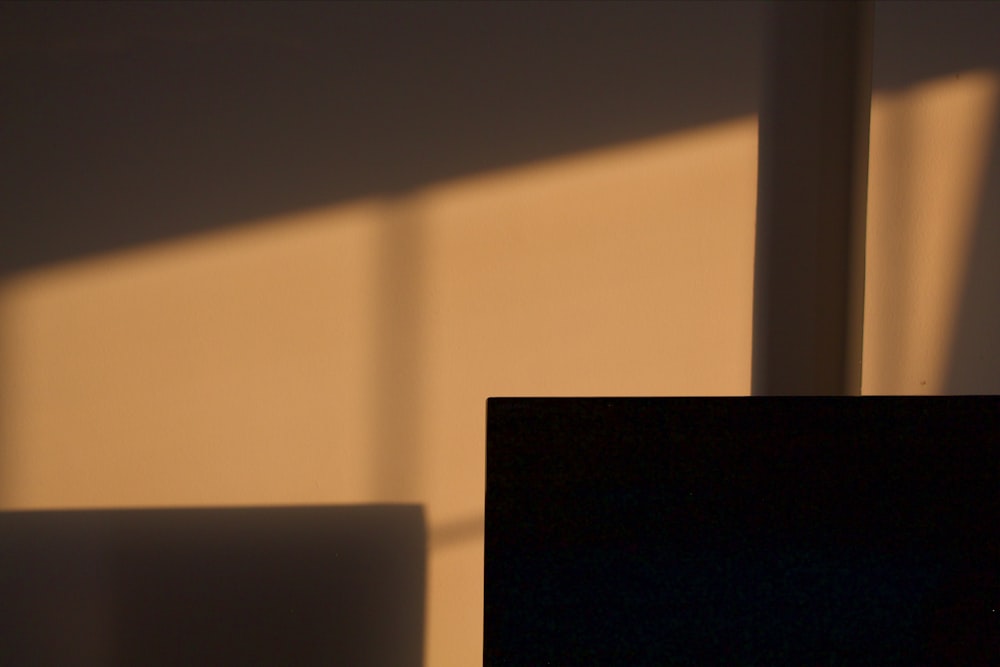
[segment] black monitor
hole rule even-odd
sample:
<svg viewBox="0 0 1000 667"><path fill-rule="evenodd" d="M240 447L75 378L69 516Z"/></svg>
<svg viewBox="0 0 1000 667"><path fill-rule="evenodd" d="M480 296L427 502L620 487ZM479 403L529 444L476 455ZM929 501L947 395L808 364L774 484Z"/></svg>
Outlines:
<svg viewBox="0 0 1000 667"><path fill-rule="evenodd" d="M1000 398L991 397L743 398L493 398L487 408L484 664L490 667L517 665L996 665L1000 659L1000 539Z"/></svg>
<svg viewBox="0 0 1000 667"><path fill-rule="evenodd" d="M426 542L422 507L414 505L343 506L0 512L0 665L35 665L48 667L317 665L420 666L423 660L425 564Z"/></svg>

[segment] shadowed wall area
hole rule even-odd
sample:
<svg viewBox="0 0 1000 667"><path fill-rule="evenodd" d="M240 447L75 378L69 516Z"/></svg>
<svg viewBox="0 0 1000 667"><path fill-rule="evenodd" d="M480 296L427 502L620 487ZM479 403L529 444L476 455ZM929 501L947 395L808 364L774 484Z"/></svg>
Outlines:
<svg viewBox="0 0 1000 667"><path fill-rule="evenodd" d="M0 515L0 659L6 664L82 665L248 665L259 664L409 666L423 665L423 641L425 536L420 506L373 506L13 512Z"/></svg>
<svg viewBox="0 0 1000 667"><path fill-rule="evenodd" d="M44 3L6 3L3 7L4 153L4 249L1 268L10 270L370 195L391 193L465 174L751 114L756 110L759 9L755 6L727 8L693 3L668 7L498 3L287 3Z"/></svg>

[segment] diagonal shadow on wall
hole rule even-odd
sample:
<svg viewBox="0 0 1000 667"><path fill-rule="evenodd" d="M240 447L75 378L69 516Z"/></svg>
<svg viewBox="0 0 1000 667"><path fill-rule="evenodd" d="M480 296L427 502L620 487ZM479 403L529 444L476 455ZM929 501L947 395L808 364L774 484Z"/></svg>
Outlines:
<svg viewBox="0 0 1000 667"><path fill-rule="evenodd" d="M414 3L78 3L54 4L6 3L0 10L0 74L5 86L2 175L7 188L0 211L5 242L0 257L0 273L372 194L392 193L450 177L657 134L755 112L760 6L748 3L718 8L700 3L628 4Z"/></svg>

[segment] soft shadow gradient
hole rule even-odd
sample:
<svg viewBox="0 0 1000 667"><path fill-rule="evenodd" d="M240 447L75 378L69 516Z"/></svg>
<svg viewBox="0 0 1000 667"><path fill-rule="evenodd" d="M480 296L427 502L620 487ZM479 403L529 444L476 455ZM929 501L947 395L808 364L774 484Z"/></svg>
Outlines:
<svg viewBox="0 0 1000 667"><path fill-rule="evenodd" d="M5 241L0 257L0 273L375 194L390 194L456 176L668 132L755 112L757 74L739 63L758 50L759 5L604 3L72 3L5 3L0 10L2 70L5 92L2 174L7 192L0 210Z"/></svg>

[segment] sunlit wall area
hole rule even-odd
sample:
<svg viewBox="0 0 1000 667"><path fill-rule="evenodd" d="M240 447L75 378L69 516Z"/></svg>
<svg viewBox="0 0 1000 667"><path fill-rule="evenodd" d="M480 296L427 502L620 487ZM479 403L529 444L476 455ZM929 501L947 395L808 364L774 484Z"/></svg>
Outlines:
<svg viewBox="0 0 1000 667"><path fill-rule="evenodd" d="M421 204L427 218L424 328L427 375L421 389L427 457L427 497L445 523L480 514L482 506L484 397L492 395L636 395L745 394L749 392L756 145L756 121L748 119L583 158L431 189ZM482 544L478 539L431 552L432 575L463 571L469 583L478 581ZM482 609L479 586L452 589L464 601L453 606L446 625L462 624L462 608Z"/></svg>
<svg viewBox="0 0 1000 667"><path fill-rule="evenodd" d="M1000 50L992 28L1000 19L1000 7L993 3L885 3L876 4L874 76L870 147L863 379L863 393L886 394L993 393L1000 391L1000 315L995 305L1000 302L1000 149Z"/></svg>
<svg viewBox="0 0 1000 667"><path fill-rule="evenodd" d="M117 506L200 505L315 501L335 489L341 498L363 497L365 461L355 443L366 442L365 422L356 418L368 410L375 302L371 298L374 238L380 205L371 203L318 212L213 236L187 239L102 257L85 259L14 276L3 283L3 403L5 428L3 501L6 506ZM290 465L299 471L293 499L274 472Z"/></svg>
<svg viewBox="0 0 1000 667"><path fill-rule="evenodd" d="M905 91L880 93L873 103L869 204L868 289L866 297L865 390L870 393L918 393L937 394L946 392L958 317L978 223L979 203L989 185L985 182L1000 98L1000 77L988 70L965 72L939 80L920 83Z"/></svg>
<svg viewBox="0 0 1000 667"><path fill-rule="evenodd" d="M480 634L485 398L492 395L615 395L746 394L749 388L756 142L756 119L751 117L672 135L439 184L391 198L366 200L249 224L233 229L23 272L3 283L2 414L4 426L2 504L6 508L388 502L425 503L431 537L428 651L459 660L476 652Z"/></svg>
<svg viewBox="0 0 1000 667"><path fill-rule="evenodd" d="M336 501L371 496L407 501L428 488L448 489L460 476L420 485L427 462L402 456L411 441L455 442L474 459L440 463L481 475L483 400L489 395L630 394L741 394L747 391L757 121L749 119L433 186L401 196L336 206L21 273L2 283L5 500L7 506L137 505ZM274 473L283 465L309 473L279 482ZM465 422L461 437L433 429Z"/></svg>

